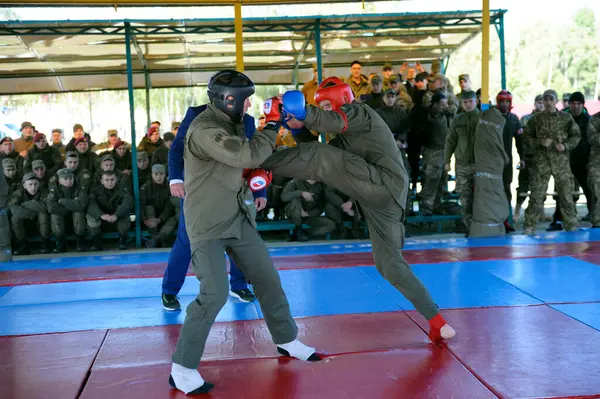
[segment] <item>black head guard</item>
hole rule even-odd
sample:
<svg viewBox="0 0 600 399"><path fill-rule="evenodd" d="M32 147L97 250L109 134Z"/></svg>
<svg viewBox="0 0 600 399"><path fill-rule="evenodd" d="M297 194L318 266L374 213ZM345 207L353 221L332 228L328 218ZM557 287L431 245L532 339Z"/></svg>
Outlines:
<svg viewBox="0 0 600 399"><path fill-rule="evenodd" d="M208 95L209 99L212 104L231 118L236 123L241 121L244 113L244 104L246 99L255 93L255 88L254 84L249 77L235 70L223 70L212 76L208 85Z"/></svg>

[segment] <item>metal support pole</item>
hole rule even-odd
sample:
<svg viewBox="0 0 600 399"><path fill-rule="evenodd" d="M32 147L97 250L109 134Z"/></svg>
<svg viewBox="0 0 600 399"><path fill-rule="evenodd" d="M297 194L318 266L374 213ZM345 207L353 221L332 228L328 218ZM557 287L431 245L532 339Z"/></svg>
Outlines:
<svg viewBox="0 0 600 399"><path fill-rule="evenodd" d="M242 11L242 7L241 2L236 2L234 5L235 20L234 22L235 28L236 50L236 67L238 72L244 72L243 46L243 30Z"/></svg>
<svg viewBox="0 0 600 399"><path fill-rule="evenodd" d="M317 63L318 79L319 85L323 80L323 68L322 59L321 38L320 19L317 19L315 26L315 50ZM321 132L321 142L326 144L326 132Z"/></svg>
<svg viewBox="0 0 600 399"><path fill-rule="evenodd" d="M147 127L149 130L151 124L150 109L150 96L151 82L149 72L147 67L144 68L145 83L146 107L147 123Z"/></svg>
<svg viewBox="0 0 600 399"><path fill-rule="evenodd" d="M450 55L446 55L442 60L442 67L443 73L445 76L448 68L450 57Z"/></svg>
<svg viewBox="0 0 600 399"><path fill-rule="evenodd" d="M503 90L507 90L506 71L505 45L504 24L504 18L503 14L501 14L499 20L498 34L500 43L500 51L501 73L501 86Z"/></svg>
<svg viewBox="0 0 600 399"><path fill-rule="evenodd" d="M321 38L320 19L317 19L315 26L315 48L317 64L318 76L318 81L319 85L322 82L323 78L322 52L321 45Z"/></svg>
<svg viewBox="0 0 600 399"><path fill-rule="evenodd" d="M141 232L140 209L140 205L139 188L138 184L139 176L137 165L137 151L136 144L135 121L134 96L132 63L131 50L131 28L129 23L125 23L125 34L126 56L127 72L128 92L130 113L131 133L132 168L133 191L134 197L136 235L136 245L139 249L141 246Z"/></svg>
<svg viewBox="0 0 600 399"><path fill-rule="evenodd" d="M490 0L482 0L482 67L481 98L482 110L488 109L489 104L489 67L490 45Z"/></svg>

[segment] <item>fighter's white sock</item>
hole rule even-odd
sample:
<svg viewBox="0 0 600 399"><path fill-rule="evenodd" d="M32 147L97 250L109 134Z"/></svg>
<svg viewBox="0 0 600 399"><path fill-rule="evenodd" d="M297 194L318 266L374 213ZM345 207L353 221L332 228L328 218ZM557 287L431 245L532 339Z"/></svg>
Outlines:
<svg viewBox="0 0 600 399"><path fill-rule="evenodd" d="M321 360L319 356L315 353L315 348L309 347L305 345L298 340L294 340L294 341L284 344L277 345L279 353L290 357L294 357L301 360L307 361L316 361Z"/></svg>
<svg viewBox="0 0 600 399"><path fill-rule="evenodd" d="M173 362L171 373L172 386L186 394L192 393L193 394L205 393L214 387L214 385L206 382L201 376L197 369L189 369Z"/></svg>

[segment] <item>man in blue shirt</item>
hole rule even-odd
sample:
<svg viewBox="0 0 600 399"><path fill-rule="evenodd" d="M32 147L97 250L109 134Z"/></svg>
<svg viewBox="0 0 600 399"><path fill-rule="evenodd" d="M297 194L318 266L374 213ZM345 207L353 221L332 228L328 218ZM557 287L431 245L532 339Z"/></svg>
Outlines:
<svg viewBox="0 0 600 399"><path fill-rule="evenodd" d="M184 159L183 159L185 140L188 128L194 119L207 108L206 104L198 107L190 107L178 130L177 134L171 146L168 157L168 163L171 194L181 199L181 209L177 237L170 253L162 284L162 301L164 309L172 311L181 309L177 296L183 285L191 259L191 252L189 239L186 231L183 204L185 194L183 178L184 174ZM230 295L244 302L252 302L255 298L249 289L243 273L230 258ZM251 139L255 131L255 119L246 113L243 120L246 138ZM253 193L257 213L265 208L267 203L266 196L266 189ZM246 105L246 111L250 104L249 100Z"/></svg>

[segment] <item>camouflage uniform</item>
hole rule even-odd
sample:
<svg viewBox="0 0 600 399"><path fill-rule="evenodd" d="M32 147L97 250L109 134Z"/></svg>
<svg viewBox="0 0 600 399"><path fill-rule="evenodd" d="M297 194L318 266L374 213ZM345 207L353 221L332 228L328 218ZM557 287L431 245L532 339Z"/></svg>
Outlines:
<svg viewBox="0 0 600 399"><path fill-rule="evenodd" d="M44 252L48 251L48 239L50 235L50 227L48 210L46 205L47 189L39 188L36 194L32 196L22 186L13 192L9 200L8 204L11 214L11 227L17 242L17 252L28 253L27 246L27 236L32 234L33 221L37 225L40 234L43 240ZM23 183L31 179L35 179L35 175L28 173L23 178Z"/></svg>
<svg viewBox="0 0 600 399"><path fill-rule="evenodd" d="M449 134L446 139L444 154L444 163L448 165L453 154L455 154L456 164L456 190L458 191L462 208L462 221L467 230L470 228L473 210L473 205L475 164L474 147L476 129L478 125L480 117L480 111L476 108L474 111L461 113L456 116L451 125Z"/></svg>
<svg viewBox="0 0 600 399"><path fill-rule="evenodd" d="M86 231L86 222L85 213L88 202L88 191L86 187L76 180L75 180L72 187L66 187L56 183L50 190L47 200L47 205L50 215L52 231L57 240L55 252L65 252L66 221L69 216L72 221L74 233L77 240L77 249L81 251L83 237ZM57 172L57 176L67 178L74 175L73 171L66 169L62 169Z"/></svg>
<svg viewBox="0 0 600 399"><path fill-rule="evenodd" d="M588 164L588 184L592 194L591 220L594 227L600 227L600 111L589 120L588 127L587 136L590 147L590 154Z"/></svg>
<svg viewBox="0 0 600 399"><path fill-rule="evenodd" d="M535 228L539 219L543 214L543 205L550 176L554 176L555 186L559 195L564 225L567 231L574 231L577 226L577 214L572 195L573 185L573 176L571 172L569 157L569 151L576 147L580 140L581 136L579 127L570 114L564 112L557 111L553 112L542 112L534 114L525 128L524 137L533 152L534 167L531 173L530 183L531 187L530 202L525 212L525 228L527 233L531 233ZM551 139L552 143L549 148L541 147L541 141L545 139ZM555 147L559 142L565 146L564 152L558 152Z"/></svg>
<svg viewBox="0 0 600 399"><path fill-rule="evenodd" d="M439 79L442 80L443 84L442 88L440 89L447 99L448 103L448 109L453 115L457 114L460 105L456 95L453 94L449 80L445 76L441 74L436 74L429 77L430 80L435 80ZM431 100L436 91L427 90L423 97L423 107L426 108L431 105Z"/></svg>
<svg viewBox="0 0 600 399"><path fill-rule="evenodd" d="M353 79L351 75L346 81L349 85L353 92L356 99L360 98L364 94L369 94L371 90L370 87L369 82L367 77L361 74L360 78L360 82L357 84Z"/></svg>
<svg viewBox="0 0 600 399"><path fill-rule="evenodd" d="M424 180L422 189L419 194L420 198L420 209L424 215L430 215L440 207L442 198L447 180L447 173L444 168L444 149L445 143L450 127L453 116L448 112L441 113L436 116L432 114L429 109L422 110L420 121L415 125L421 129L418 133L421 137L421 141L423 145L423 175Z"/></svg>
<svg viewBox="0 0 600 399"><path fill-rule="evenodd" d="M530 173L534 166L533 153L524 139L523 141L523 152L525 164L525 168L519 168L517 194L517 199L516 203L518 208L523 204L528 195L530 187ZM520 122L524 130L536 110L534 110L532 114L525 115L521 118ZM516 209L514 213L517 213Z"/></svg>

